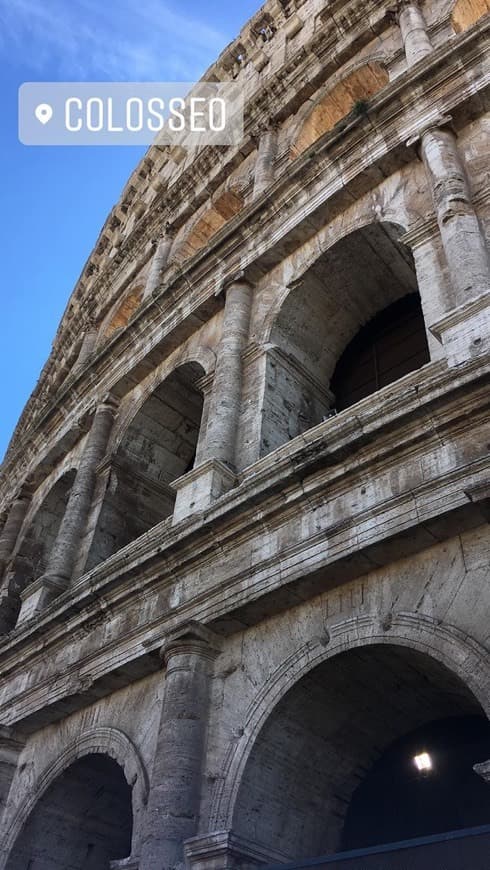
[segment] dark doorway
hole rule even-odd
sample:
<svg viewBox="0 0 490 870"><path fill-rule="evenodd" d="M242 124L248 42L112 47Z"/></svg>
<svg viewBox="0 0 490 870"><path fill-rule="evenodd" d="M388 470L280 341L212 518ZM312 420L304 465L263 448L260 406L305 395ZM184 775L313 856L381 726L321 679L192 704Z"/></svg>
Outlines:
<svg viewBox="0 0 490 870"><path fill-rule="evenodd" d="M490 757L490 724L484 716L462 716L436 721L414 731L394 743L377 762L353 795L347 815L341 842L341 850L348 850L482 825L490 823L490 788L473 769L474 764ZM429 769L418 771L415 757L430 765ZM421 757L424 753L429 761Z"/></svg>
<svg viewBox="0 0 490 870"><path fill-rule="evenodd" d="M40 799L18 837L8 861L6 870L109 870L110 861L127 857L131 851L132 821L131 790L119 765L109 757L101 754L92 754L84 757L73 764L55 781Z"/></svg>

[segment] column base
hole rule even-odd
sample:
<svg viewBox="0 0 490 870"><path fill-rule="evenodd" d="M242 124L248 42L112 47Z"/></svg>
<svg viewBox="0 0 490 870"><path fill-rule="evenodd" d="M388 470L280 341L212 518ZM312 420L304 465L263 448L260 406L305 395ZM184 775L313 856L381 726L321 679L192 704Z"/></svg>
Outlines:
<svg viewBox="0 0 490 870"><path fill-rule="evenodd" d="M236 485L236 475L222 462L213 459L205 462L171 483L171 487L177 492L173 515L173 524L180 522L195 513L206 509L217 499Z"/></svg>
<svg viewBox="0 0 490 870"><path fill-rule="evenodd" d="M430 326L430 330L443 345L449 366L457 366L480 356L490 351L490 292L486 292L449 312L442 318L434 324Z"/></svg>
<svg viewBox="0 0 490 870"><path fill-rule="evenodd" d="M221 831L189 839L183 844L187 867L191 870L236 870L264 865L284 863L289 860L287 856L277 851L256 844L229 831Z"/></svg>
<svg viewBox="0 0 490 870"><path fill-rule="evenodd" d="M139 870L139 859L131 857L126 858L114 860L109 863L110 870Z"/></svg>
<svg viewBox="0 0 490 870"><path fill-rule="evenodd" d="M57 597L66 590L67 586L66 582L61 578L47 575L43 575L27 587L21 594L22 603L17 622L18 625L36 616L39 612L43 610Z"/></svg>

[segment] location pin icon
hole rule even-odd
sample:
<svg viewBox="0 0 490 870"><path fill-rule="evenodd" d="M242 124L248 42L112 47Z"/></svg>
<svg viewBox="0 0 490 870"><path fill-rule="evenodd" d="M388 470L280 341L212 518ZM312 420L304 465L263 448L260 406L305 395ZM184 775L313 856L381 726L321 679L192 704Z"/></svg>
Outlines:
<svg viewBox="0 0 490 870"><path fill-rule="evenodd" d="M44 125L50 121L53 115L53 110L50 104L45 103L41 103L36 107L35 111L35 115L37 119L40 123Z"/></svg>

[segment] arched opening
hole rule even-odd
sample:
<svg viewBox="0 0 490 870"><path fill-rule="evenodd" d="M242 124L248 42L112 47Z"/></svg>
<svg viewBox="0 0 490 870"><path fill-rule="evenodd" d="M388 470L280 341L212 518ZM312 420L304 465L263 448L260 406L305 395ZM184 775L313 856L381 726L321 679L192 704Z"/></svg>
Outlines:
<svg viewBox="0 0 490 870"><path fill-rule="evenodd" d="M386 349L387 369L382 378L375 376L366 386L363 396L428 361L428 348L421 308L414 262L410 251L399 241L402 229L391 223L370 224L344 237L317 259L286 297L272 325L266 370L261 448L261 456L322 421L337 403L332 378L344 351L359 332L362 337L354 343L351 357L354 370L360 343L373 336ZM393 328L392 347L388 339L389 330ZM380 337L384 329L386 338Z"/></svg>
<svg viewBox="0 0 490 870"><path fill-rule="evenodd" d="M139 306L143 296L144 288L143 283L131 289L113 311L106 323L103 330L103 338L106 339L113 337L116 332L125 328L135 313Z"/></svg>
<svg viewBox="0 0 490 870"><path fill-rule="evenodd" d="M11 564L7 567L5 582L2 592L1 611L3 630L7 630L15 625L20 608L21 601L20 596L27 586L43 574L47 567L50 554L56 539L76 474L76 470L72 469L62 476L51 488L33 517L15 552Z"/></svg>
<svg viewBox="0 0 490 870"><path fill-rule="evenodd" d="M175 254L175 258L179 261L183 261L193 256L207 244L225 224L241 211L244 205L243 195L238 191L231 189L220 194L209 208L197 219Z"/></svg>
<svg viewBox="0 0 490 870"><path fill-rule="evenodd" d="M132 824L131 790L119 765L105 754L90 754L75 762L56 779L41 797L17 838L6 865L6 870L101 870L109 870L110 861L129 857L131 850Z"/></svg>
<svg viewBox="0 0 490 870"><path fill-rule="evenodd" d="M233 831L283 855L285 861L296 861L336 853L347 846L368 844L363 814L368 804L372 831L370 843L391 842L402 836L407 838L490 822L490 792L471 767L488 756L490 748L490 725L474 696L454 674L425 654L403 646L380 644L347 651L329 659L300 679L275 706L258 735L245 766L234 810ZM435 807L426 802L427 814L423 817L409 804L414 795L414 756L423 752L433 753L433 795L444 786L448 790L444 803ZM404 818L384 813L391 794L397 807L408 806Z"/></svg>
<svg viewBox="0 0 490 870"><path fill-rule="evenodd" d="M292 160L302 153L323 135L333 129L335 125L353 111L364 112L368 100L389 83L389 76L383 65L376 61L371 61L355 69L339 82L317 103L304 122L291 148L290 156Z"/></svg>
<svg viewBox="0 0 490 870"><path fill-rule="evenodd" d="M350 342L338 362L331 381L331 388L335 398L335 406L337 410L342 410L400 378L404 375L419 368L428 362L430 358L421 303L418 294L409 294L386 308L367 323Z"/></svg>
<svg viewBox="0 0 490 870"><path fill-rule="evenodd" d="M113 462L110 479L86 566L88 570L172 514L175 500L175 493L170 484L193 467L198 446L203 408L203 395L198 383L205 373L198 363L187 363L177 369L157 387L135 416L126 431Z"/></svg>

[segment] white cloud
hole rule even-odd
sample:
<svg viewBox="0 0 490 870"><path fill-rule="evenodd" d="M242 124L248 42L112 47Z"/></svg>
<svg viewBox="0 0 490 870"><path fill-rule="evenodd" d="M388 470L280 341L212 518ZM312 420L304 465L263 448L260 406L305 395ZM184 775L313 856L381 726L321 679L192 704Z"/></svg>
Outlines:
<svg viewBox="0 0 490 870"><path fill-rule="evenodd" d="M0 0L0 53L11 63L33 72L38 78L79 79L95 80L99 78L117 80L194 80L200 76L228 41L229 37L194 17L175 10L168 0L118 0L114 3L96 0Z"/></svg>

